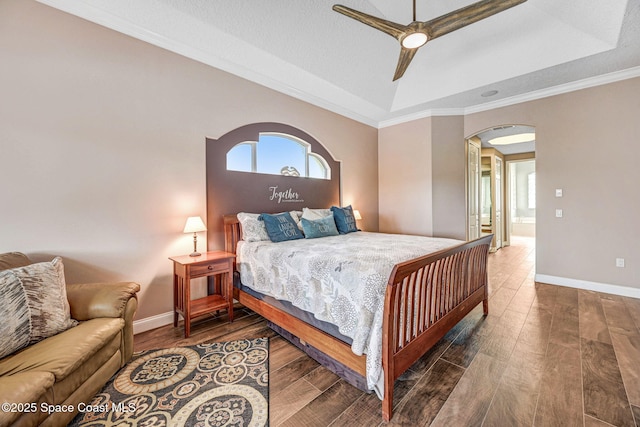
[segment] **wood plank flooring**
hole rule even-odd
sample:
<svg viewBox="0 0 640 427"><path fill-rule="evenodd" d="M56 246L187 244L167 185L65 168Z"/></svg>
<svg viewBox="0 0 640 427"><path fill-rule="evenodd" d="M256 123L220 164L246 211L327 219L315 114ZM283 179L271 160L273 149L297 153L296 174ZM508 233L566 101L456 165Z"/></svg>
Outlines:
<svg viewBox="0 0 640 427"><path fill-rule="evenodd" d="M395 426L640 426L640 300L538 283L534 282L534 240L516 237L510 245L489 256L490 292L490 314L485 318L478 306L396 382L393 419L387 424ZM227 323L226 315L209 317L193 324L190 339L183 339L183 329L167 326L136 335L135 351L200 343L266 336L270 338L270 421L272 426L382 426L378 397L355 389L270 330L262 317L237 305L234 324Z"/></svg>

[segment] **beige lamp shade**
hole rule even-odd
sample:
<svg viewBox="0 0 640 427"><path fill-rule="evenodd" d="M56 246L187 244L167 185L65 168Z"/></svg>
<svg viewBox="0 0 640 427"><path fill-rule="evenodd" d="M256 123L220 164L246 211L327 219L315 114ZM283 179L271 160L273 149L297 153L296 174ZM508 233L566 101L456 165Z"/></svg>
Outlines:
<svg viewBox="0 0 640 427"><path fill-rule="evenodd" d="M353 210L354 218L357 220L362 220L362 217L359 211L360 210Z"/></svg>
<svg viewBox="0 0 640 427"><path fill-rule="evenodd" d="M197 232L206 231L207 229L203 221L200 216L195 216L193 217L189 217L186 222L184 229L184 233L195 233Z"/></svg>
<svg viewBox="0 0 640 427"><path fill-rule="evenodd" d="M197 251L197 232L205 231L207 230L205 225L200 216L193 217L188 217L187 221L184 228L184 233L193 233L194 245L194 251L189 255L193 257L202 255Z"/></svg>

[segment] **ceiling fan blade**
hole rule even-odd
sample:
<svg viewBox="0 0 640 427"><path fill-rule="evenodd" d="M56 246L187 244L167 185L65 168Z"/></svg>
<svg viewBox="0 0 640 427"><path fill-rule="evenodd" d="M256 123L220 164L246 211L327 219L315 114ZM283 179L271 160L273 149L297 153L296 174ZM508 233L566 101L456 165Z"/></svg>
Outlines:
<svg viewBox="0 0 640 427"><path fill-rule="evenodd" d="M394 76L392 81L395 81L400 78L401 78L411 62L413 58L418 50L417 48L410 49L405 47L401 46L401 50L400 55Z"/></svg>
<svg viewBox="0 0 640 427"><path fill-rule="evenodd" d="M377 17L358 11L342 5L337 4L332 7L333 10L346 16L361 22L385 33L394 37L399 40L401 36L405 33L407 26L399 24Z"/></svg>
<svg viewBox="0 0 640 427"><path fill-rule="evenodd" d="M481 20L525 2L527 0L483 0L456 10L426 22L424 23L431 40Z"/></svg>

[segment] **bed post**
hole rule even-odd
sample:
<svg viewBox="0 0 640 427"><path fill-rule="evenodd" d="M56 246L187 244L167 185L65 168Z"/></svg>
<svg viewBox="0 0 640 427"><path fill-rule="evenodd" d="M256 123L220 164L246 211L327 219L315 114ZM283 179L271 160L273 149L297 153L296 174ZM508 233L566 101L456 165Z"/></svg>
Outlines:
<svg viewBox="0 0 640 427"><path fill-rule="evenodd" d="M392 416L393 406L393 394L395 378L394 351L393 345L394 341L393 331L394 313L389 310L385 310L383 320L382 353L382 365L384 381L384 393L381 408L384 421L389 422ZM396 297L396 288L388 286L385 295L385 307L393 307L392 302Z"/></svg>
<svg viewBox="0 0 640 427"><path fill-rule="evenodd" d="M489 299L488 276L488 251L485 253L481 263L484 267L484 290L483 309L483 313L486 317L489 313Z"/></svg>
<svg viewBox="0 0 640 427"><path fill-rule="evenodd" d="M486 317L489 313L489 305L488 286L488 281L485 281L484 290L483 309L483 313Z"/></svg>

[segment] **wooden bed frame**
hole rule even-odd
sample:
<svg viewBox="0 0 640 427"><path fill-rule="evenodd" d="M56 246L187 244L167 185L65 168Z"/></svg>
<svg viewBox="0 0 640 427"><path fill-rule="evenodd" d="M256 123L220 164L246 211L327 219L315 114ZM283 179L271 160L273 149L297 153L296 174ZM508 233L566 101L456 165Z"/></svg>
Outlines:
<svg viewBox="0 0 640 427"><path fill-rule="evenodd" d="M388 281L384 307L382 360L384 375L384 398L382 402L382 415L385 421L390 421L392 414L394 381L426 352L477 305L482 301L484 314L488 314L487 259L492 234L479 239L395 265ZM353 353L349 345L314 327L236 288L233 296L242 304L295 336L360 375L365 377L365 356L358 356ZM241 239L241 230L236 214L224 216L225 251L236 253L237 242Z"/></svg>

